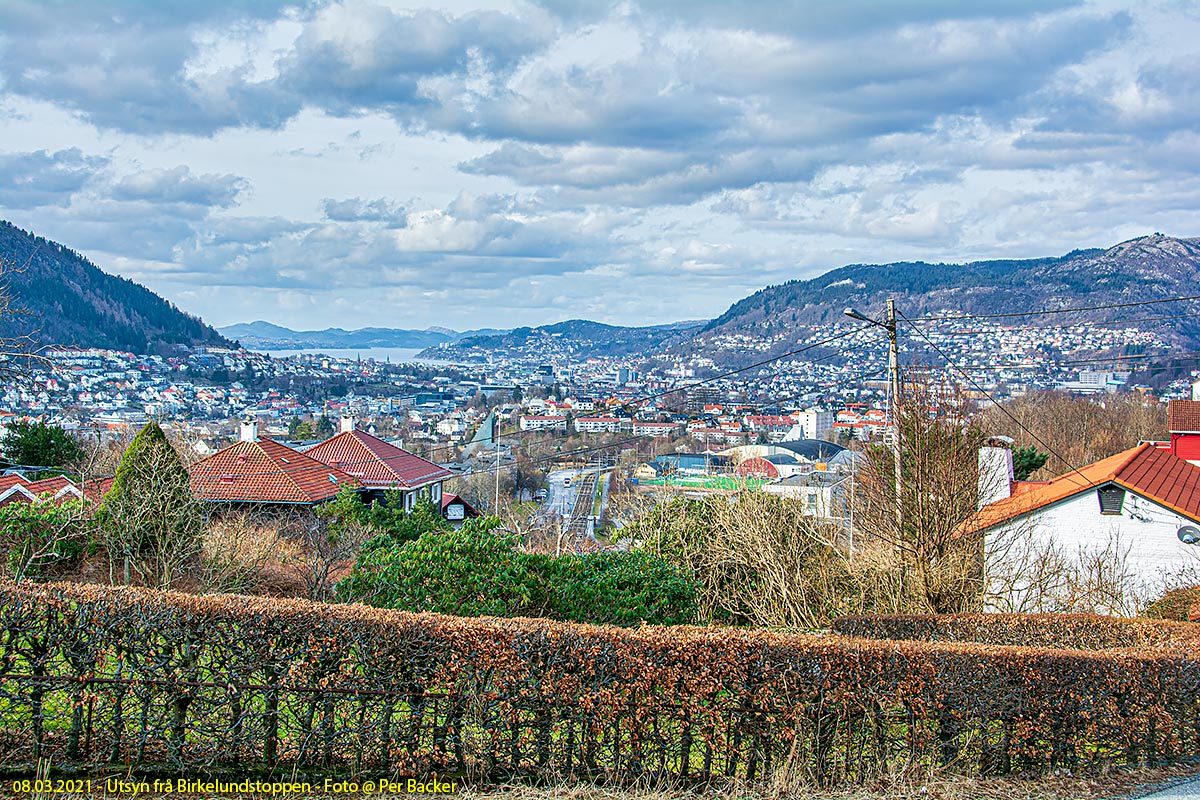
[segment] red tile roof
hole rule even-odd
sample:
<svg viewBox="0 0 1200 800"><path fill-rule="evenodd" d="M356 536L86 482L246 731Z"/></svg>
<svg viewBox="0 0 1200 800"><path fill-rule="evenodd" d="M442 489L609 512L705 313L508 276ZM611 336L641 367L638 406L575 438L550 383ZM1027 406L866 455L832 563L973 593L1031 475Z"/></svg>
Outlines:
<svg viewBox="0 0 1200 800"><path fill-rule="evenodd" d="M362 431L354 430L342 432L306 451L304 455L343 470L369 488L386 488L413 489L451 477L451 472L436 464Z"/></svg>
<svg viewBox="0 0 1200 800"><path fill-rule="evenodd" d="M1168 405L1168 428L1171 433L1194 432L1200 432L1200 401L1184 400L1171 400Z"/></svg>
<svg viewBox="0 0 1200 800"><path fill-rule="evenodd" d="M36 495L41 495L48 492L55 493L68 486L74 486L74 483L65 477L61 476L56 476L35 481L27 484L27 488Z"/></svg>
<svg viewBox="0 0 1200 800"><path fill-rule="evenodd" d="M20 484L27 487L29 482L19 475L8 475L0 476L0 493L10 488L15 485Z"/></svg>
<svg viewBox="0 0 1200 800"><path fill-rule="evenodd" d="M1044 484L992 503L980 510L966 526L966 530L981 530L989 528L1110 482L1137 493L1195 521L1200 523L1200 468L1148 443L1143 444L1059 477Z"/></svg>
<svg viewBox="0 0 1200 800"><path fill-rule="evenodd" d="M344 485L359 489L362 484L346 473L270 439L261 439L253 442L242 441L221 450L193 464L190 469L192 490L198 499L213 502L231 502L297 504L314 504L333 498Z"/></svg>

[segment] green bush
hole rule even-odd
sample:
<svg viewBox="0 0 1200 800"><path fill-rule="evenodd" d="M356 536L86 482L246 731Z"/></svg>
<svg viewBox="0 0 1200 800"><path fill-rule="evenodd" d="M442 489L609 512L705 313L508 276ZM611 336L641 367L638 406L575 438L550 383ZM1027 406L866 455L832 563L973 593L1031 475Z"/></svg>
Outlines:
<svg viewBox="0 0 1200 800"><path fill-rule="evenodd" d="M59 504L52 502L26 503L14 502L0 507L0 544L3 548L8 575L18 581L26 577L42 576L53 569L71 565L80 557L87 543L87 523L90 515L87 506L80 500L70 500Z"/></svg>
<svg viewBox="0 0 1200 800"><path fill-rule="evenodd" d="M695 583L682 571L646 552L606 553L557 557L517 552L517 537L496 530L497 520L472 520L457 530L435 530L405 544L389 544L379 538L363 550L352 573L338 585L338 599L347 602L362 602L375 607L466 616L533 616L569 621L630 626L640 624L685 624L695 619Z"/></svg>
<svg viewBox="0 0 1200 800"><path fill-rule="evenodd" d="M389 490L382 501L369 504L364 502L360 493L349 487L343 487L334 500L318 508L317 515L337 523L356 523L369 529L375 535L363 548L369 550L410 542L431 531L449 532L453 527L442 517L434 503L417 503L409 513L404 510L402 492Z"/></svg>
<svg viewBox="0 0 1200 800"><path fill-rule="evenodd" d="M441 613L459 616L516 616L525 613L531 599L523 563L513 557L511 539L492 530L496 522L471 520L457 530L428 532L413 541L398 545L377 544L361 554L351 575L338 585L338 598L344 601L362 602L376 607Z"/></svg>
<svg viewBox="0 0 1200 800"><path fill-rule="evenodd" d="M557 620L629 626L641 623L672 625L687 624L695 620L696 585L681 570L642 550L558 557L542 557L551 617Z"/></svg>

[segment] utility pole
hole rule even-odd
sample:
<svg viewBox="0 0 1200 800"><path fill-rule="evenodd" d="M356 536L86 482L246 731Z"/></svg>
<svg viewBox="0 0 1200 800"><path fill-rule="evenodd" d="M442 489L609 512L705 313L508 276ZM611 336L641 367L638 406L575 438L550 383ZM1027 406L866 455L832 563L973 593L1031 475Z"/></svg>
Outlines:
<svg viewBox="0 0 1200 800"><path fill-rule="evenodd" d="M887 332L889 343L888 365L889 381L888 421L890 429L890 443L893 455L896 529L896 538L897 546L903 558L902 535L904 520L902 490L902 449L900 418L898 413L901 387L899 371L898 346L897 315L894 299L887 299L885 321L875 320L852 308L846 308L844 312L845 316L882 328Z"/></svg>
<svg viewBox="0 0 1200 800"><path fill-rule="evenodd" d="M889 335L889 368L890 391L889 414L892 431L892 444L894 471L897 534L899 538L903 522L901 436L898 410L900 398L900 378L899 373L897 319L894 299L888 299L886 320L884 325Z"/></svg>
<svg viewBox="0 0 1200 800"><path fill-rule="evenodd" d="M492 411L492 432L491 437L496 456L495 475L495 490L493 512L495 516L499 517L499 485L500 463L500 448L497 440L498 424L498 419Z"/></svg>

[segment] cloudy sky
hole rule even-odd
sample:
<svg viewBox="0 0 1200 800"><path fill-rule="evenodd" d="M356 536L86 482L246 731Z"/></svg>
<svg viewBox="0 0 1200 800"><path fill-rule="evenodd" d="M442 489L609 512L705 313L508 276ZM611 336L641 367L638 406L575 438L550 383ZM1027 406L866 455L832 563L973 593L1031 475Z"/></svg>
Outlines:
<svg viewBox="0 0 1200 800"><path fill-rule="evenodd" d="M137 280L215 325L262 319L296 328L530 326L580 317L627 325L711 317L763 285L812 276L843 264L919 258L936 262L1059 254L1154 232L1200 236L1200 2L1037 2L1033 0L871 0L612 2L579 0L413 3L364 0L161 2L157 0L0 0L0 217L81 251L106 270Z"/></svg>

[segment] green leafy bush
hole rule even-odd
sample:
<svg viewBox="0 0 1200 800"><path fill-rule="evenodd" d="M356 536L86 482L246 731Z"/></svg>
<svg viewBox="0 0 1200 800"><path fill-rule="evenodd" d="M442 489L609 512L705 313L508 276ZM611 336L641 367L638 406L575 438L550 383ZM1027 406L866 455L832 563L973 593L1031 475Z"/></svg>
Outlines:
<svg viewBox="0 0 1200 800"><path fill-rule="evenodd" d="M23 578L45 575L54 568L69 565L79 558L87 543L87 523L90 515L87 506L80 500L70 500L59 504L48 502L28 503L14 502L0 507L0 544L4 551L8 575L19 581Z"/></svg>
<svg viewBox="0 0 1200 800"><path fill-rule="evenodd" d="M498 531L496 519L471 520L458 530L434 530L404 544L388 544L379 537L362 550L352 574L338 585L338 599L385 608L443 613L458 616L534 616L570 621L630 626L640 624L684 624L695 620L695 583L681 570L644 551L556 557L518 552L516 536Z"/></svg>
<svg viewBox="0 0 1200 800"><path fill-rule="evenodd" d="M524 557L528 559L541 558L540 571L545 575L550 617L566 621L629 626L645 622L653 624L677 625L691 623L695 618L696 585L685 573L662 559L640 550L557 557Z"/></svg>

